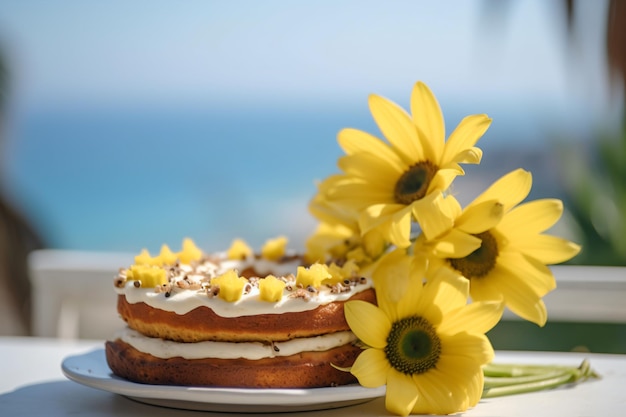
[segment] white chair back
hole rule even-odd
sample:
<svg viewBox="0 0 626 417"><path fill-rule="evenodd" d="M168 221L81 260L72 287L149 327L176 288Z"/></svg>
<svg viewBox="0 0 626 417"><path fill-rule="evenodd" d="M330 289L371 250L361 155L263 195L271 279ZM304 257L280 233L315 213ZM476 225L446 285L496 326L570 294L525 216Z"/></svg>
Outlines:
<svg viewBox="0 0 626 417"><path fill-rule="evenodd" d="M122 253L108 253L65 250L38 250L31 253L28 260L30 277L32 285L32 305L33 335L44 337L55 337L69 339L109 339L123 324L116 311L116 295L113 288L113 280L120 267L128 267L133 261L133 255Z"/></svg>
<svg viewBox="0 0 626 417"><path fill-rule="evenodd" d="M67 338L100 339L109 338L124 325L116 312L116 295L113 289L113 280L120 267L128 267L133 261L133 255L124 253L109 253L60 250L39 250L32 253L29 258L30 277L32 282L33 330L35 336ZM626 323L626 267L582 266L570 266L560 265L551 267L557 281L557 289L548 294L544 299L548 310L549 320L559 322ZM520 319L506 310L504 320Z"/></svg>
<svg viewBox="0 0 626 417"><path fill-rule="evenodd" d="M556 265L551 267L557 282L557 288L545 296L544 300L548 313L548 322L605 323L626 323L626 267ZM518 318L506 310L503 318L516 320Z"/></svg>

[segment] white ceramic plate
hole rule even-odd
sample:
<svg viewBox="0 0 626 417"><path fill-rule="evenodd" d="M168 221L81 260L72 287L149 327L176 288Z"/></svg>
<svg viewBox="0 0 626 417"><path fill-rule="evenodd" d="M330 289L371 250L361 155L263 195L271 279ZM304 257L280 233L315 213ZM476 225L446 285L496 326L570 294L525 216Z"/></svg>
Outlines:
<svg viewBox="0 0 626 417"><path fill-rule="evenodd" d="M365 388L359 385L306 389L253 389L189 387L138 384L113 375L106 362L103 348L88 353L66 357L62 363L62 371L71 380L90 387L125 396L141 402L166 407L204 411L264 413L319 410L336 408L363 403L384 395L385 387L373 388Z"/></svg>

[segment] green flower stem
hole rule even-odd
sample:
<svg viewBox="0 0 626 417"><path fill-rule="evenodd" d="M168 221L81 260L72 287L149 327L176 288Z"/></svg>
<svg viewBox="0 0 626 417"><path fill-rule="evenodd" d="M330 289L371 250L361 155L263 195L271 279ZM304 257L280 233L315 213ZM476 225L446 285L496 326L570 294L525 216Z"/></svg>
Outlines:
<svg viewBox="0 0 626 417"><path fill-rule="evenodd" d="M574 368L570 366L548 365L531 365L509 364L489 364L484 367L483 372L485 376L494 377L519 377L533 375L544 374L549 371L566 371L579 368Z"/></svg>
<svg viewBox="0 0 626 417"><path fill-rule="evenodd" d="M505 365L489 364L484 368L485 382L482 398L488 398L532 392L553 388L567 384L583 381L590 378L597 378L600 376L592 370L588 361L584 360L579 367L556 366L550 365Z"/></svg>
<svg viewBox="0 0 626 417"><path fill-rule="evenodd" d="M547 379L562 376L564 372L554 371L550 372L514 377L499 376L497 377L489 376L485 376L485 386L490 388L523 384L537 382Z"/></svg>
<svg viewBox="0 0 626 417"><path fill-rule="evenodd" d="M572 375L565 373L555 377L524 383L487 388L483 392L482 398L492 398L502 396L533 392L556 387L572 382Z"/></svg>

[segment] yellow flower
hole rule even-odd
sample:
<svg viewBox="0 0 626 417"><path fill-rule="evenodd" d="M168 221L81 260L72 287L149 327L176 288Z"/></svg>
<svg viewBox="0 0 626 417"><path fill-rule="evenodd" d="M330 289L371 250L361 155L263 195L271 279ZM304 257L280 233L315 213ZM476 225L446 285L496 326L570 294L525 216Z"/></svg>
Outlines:
<svg viewBox="0 0 626 417"><path fill-rule="evenodd" d="M329 203L320 192L315 195L309 206L309 210L320 222L313 234L307 240L305 257L308 262L325 262L335 260L354 260L361 268L371 263L383 253L387 246L381 234L375 229L361 236L358 223L358 216Z"/></svg>
<svg viewBox="0 0 626 417"><path fill-rule="evenodd" d="M319 223L315 230L307 239L305 243L306 248L305 257L306 261L311 263L318 262L325 262L332 259L344 259L349 250L354 246L356 246L355 241L358 236L354 234L353 230L343 225L337 224Z"/></svg>
<svg viewBox="0 0 626 417"><path fill-rule="evenodd" d="M547 315L545 306L541 298L557 286L550 269L545 265L563 262L578 254L580 247L570 241L543 233L557 222L563 211L562 201L554 199L545 199L519 204L529 193L532 183L532 175L528 172L518 169L502 177L463 210L455 199L450 196L446 198L446 203L455 220L453 228L434 239L417 239L415 252L423 251L431 257L431 264L451 268L466 277L470 283L470 293L473 301L503 299L510 310L521 317L542 326L546 323Z"/></svg>
<svg viewBox="0 0 626 417"><path fill-rule="evenodd" d="M447 189L455 177L465 174L459 164L464 163L476 164L481 161L482 151L474 145L489 127L492 120L485 115L474 115L464 118L446 141L443 116L436 98L425 84L417 82L411 96L411 116L395 103L376 95L370 96L369 105L373 117L389 144L361 130L345 129L338 134L338 141L346 154L338 162L342 174L332 176L323 181L320 188L328 200L360 215L358 220L361 233L366 233L375 228L379 229L387 241L401 247L409 247L412 218L416 220L425 234L430 237L433 227L446 220L439 217L441 212L436 209L442 197L441 193Z"/></svg>
<svg viewBox="0 0 626 417"><path fill-rule="evenodd" d="M362 301L350 301L345 304L345 315L350 328L367 347L357 358L351 369L361 385L368 387L376 387L386 384L386 407L390 412L401 415L415 414L447 414L464 411L477 404L481 396L484 382L482 367L494 358L493 348L484 333L495 325L501 317L503 307L502 302L466 303L469 289L467 280L448 269L443 269L423 285L426 263L417 261L399 249L382 258L374 274L378 306Z"/></svg>

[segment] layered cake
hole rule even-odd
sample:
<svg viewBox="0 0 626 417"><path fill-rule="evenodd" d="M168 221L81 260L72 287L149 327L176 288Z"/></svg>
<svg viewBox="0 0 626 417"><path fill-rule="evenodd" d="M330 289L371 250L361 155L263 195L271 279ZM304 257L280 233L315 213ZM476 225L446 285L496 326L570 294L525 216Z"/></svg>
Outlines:
<svg viewBox="0 0 626 417"><path fill-rule="evenodd" d="M375 303L375 293L370 280L360 276L357 268L353 263L336 264L308 263L300 256L285 253L286 239L278 238L267 242L259 253L255 253L242 241L236 239L226 253L204 254L191 240L186 239L180 252L174 253L166 246L154 257L144 250L130 267L121 269L113 284L118 295L118 312L128 326L106 343L106 356L109 366L116 375L136 382L173 385L268 388L301 388L340 385L357 382L350 373L337 369L351 366L361 350L345 319L343 308L345 301L359 299Z"/></svg>

